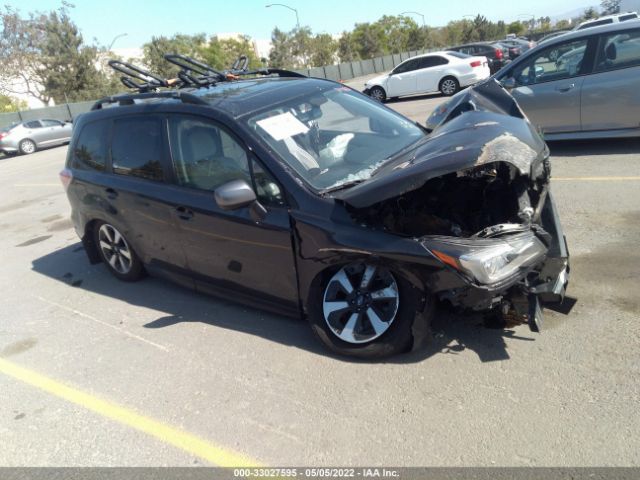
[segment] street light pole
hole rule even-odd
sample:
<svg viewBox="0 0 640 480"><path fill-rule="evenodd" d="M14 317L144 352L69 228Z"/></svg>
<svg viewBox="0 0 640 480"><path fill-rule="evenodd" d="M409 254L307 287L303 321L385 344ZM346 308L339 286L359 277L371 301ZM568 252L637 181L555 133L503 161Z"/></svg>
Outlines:
<svg viewBox="0 0 640 480"><path fill-rule="evenodd" d="M296 27L298 31L300 30L300 26L298 12L296 9L284 4L276 3L272 4L268 4L264 7L268 8L274 6L280 6L288 9L294 12L296 16Z"/></svg>
<svg viewBox="0 0 640 480"><path fill-rule="evenodd" d="M118 39L122 37L127 36L127 33L123 33L116 35L111 42L109 46L107 51L111 51L113 45L116 41Z"/></svg>
<svg viewBox="0 0 640 480"><path fill-rule="evenodd" d="M425 20L425 16L422 14L418 12L412 11L408 11L404 12L401 12L400 15L411 14L417 15L421 17L422 19L422 23L424 29L426 26Z"/></svg>

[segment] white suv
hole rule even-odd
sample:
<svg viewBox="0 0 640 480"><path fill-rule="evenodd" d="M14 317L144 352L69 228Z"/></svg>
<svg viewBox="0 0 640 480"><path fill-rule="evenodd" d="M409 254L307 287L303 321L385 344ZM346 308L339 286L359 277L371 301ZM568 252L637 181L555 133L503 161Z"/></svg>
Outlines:
<svg viewBox="0 0 640 480"><path fill-rule="evenodd" d="M605 16L595 19L588 20L579 24L574 30L581 30L587 28L630 20L640 18L636 12L628 12L626 13L616 14Z"/></svg>

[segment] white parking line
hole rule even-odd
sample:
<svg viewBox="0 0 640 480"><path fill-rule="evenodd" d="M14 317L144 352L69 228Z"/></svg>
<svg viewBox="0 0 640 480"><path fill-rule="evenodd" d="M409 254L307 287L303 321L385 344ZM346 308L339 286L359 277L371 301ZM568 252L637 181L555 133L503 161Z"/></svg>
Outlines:
<svg viewBox="0 0 640 480"><path fill-rule="evenodd" d="M69 307L60 304L36 295L30 295L34 298L51 305L87 319L91 320L104 326L108 327L135 339L150 345L163 351L168 352L168 348L139 336L119 327L108 323L90 315Z"/></svg>

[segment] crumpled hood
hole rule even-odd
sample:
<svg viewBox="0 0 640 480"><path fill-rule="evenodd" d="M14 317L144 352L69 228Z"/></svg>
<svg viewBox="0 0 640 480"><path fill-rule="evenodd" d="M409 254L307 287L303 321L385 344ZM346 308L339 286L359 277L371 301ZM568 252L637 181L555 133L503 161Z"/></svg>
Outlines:
<svg viewBox="0 0 640 480"><path fill-rule="evenodd" d="M434 130L416 148L382 166L369 180L350 188L335 192L332 196L356 208L363 208L419 188L432 178L494 162L505 162L514 166L521 175L531 175L532 169L547 156L548 151L544 142L522 112L513 98L493 79L459 93L433 112L438 115L432 123Z"/></svg>

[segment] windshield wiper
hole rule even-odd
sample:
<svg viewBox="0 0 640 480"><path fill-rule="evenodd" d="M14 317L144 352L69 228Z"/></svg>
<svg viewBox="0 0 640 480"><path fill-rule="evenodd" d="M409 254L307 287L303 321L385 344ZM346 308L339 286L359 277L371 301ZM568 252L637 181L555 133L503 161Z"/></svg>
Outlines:
<svg viewBox="0 0 640 480"><path fill-rule="evenodd" d="M364 179L358 179L356 180L348 181L335 186L325 188L320 192L324 194L351 187L361 183L365 181Z"/></svg>

